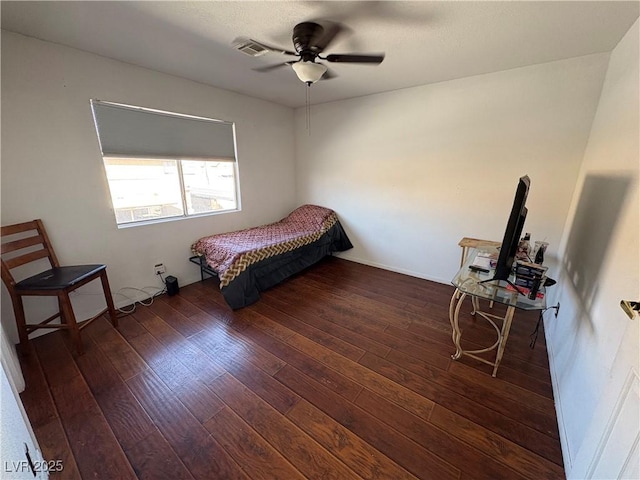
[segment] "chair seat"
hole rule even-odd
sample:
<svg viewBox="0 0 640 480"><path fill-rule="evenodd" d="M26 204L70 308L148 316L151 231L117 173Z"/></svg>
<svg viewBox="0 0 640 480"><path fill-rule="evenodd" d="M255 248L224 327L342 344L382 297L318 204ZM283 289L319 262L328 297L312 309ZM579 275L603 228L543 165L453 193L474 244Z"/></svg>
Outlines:
<svg viewBox="0 0 640 480"><path fill-rule="evenodd" d="M21 291L38 290L57 290L69 287L90 277L105 269L107 265L101 264L96 265L87 265L71 266L55 267L23 280L16 284L16 289Z"/></svg>

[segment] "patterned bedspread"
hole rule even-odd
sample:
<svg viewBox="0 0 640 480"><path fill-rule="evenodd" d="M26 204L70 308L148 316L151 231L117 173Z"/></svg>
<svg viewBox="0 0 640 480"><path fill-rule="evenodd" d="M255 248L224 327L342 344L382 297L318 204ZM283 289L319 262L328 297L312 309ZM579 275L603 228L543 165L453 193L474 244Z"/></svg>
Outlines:
<svg viewBox="0 0 640 480"><path fill-rule="evenodd" d="M302 205L285 218L275 223L233 232L214 235L202 238L192 245L192 251L197 255L204 256L209 266L217 272L220 280L220 288L225 287L249 266L270 257L294 250L317 240L335 224L338 220L334 210L314 205Z"/></svg>

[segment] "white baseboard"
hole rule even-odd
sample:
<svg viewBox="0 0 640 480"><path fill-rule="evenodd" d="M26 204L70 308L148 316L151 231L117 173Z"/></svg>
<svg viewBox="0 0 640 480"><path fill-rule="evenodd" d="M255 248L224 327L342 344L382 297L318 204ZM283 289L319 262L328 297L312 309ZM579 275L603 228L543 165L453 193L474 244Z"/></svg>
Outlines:
<svg viewBox="0 0 640 480"><path fill-rule="evenodd" d="M559 381L557 372L552 340L548 336L550 331L545 318L545 337L547 350L554 402L558 427L563 460L565 473L565 478L571 470L573 463L568 445L568 439L565 426L562 405L560 401L559 385Z"/></svg>
<svg viewBox="0 0 640 480"><path fill-rule="evenodd" d="M355 257L335 255L339 258L350 261L394 272L439 283L444 284L450 284L450 279L444 279L427 275L421 272L395 267L380 263L370 261Z"/></svg>

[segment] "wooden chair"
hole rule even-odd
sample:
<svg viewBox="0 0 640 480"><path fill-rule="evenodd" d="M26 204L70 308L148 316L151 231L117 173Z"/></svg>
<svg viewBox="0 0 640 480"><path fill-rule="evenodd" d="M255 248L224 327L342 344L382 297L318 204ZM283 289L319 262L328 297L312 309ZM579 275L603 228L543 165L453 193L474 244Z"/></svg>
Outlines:
<svg viewBox="0 0 640 480"><path fill-rule="evenodd" d="M1 249L1 275L11 297L18 330L22 352L28 352L28 335L35 330L45 328L53 329L61 328L69 331L75 348L79 356L84 352L80 336L80 330L108 311L113 326L117 328L117 316L113 302L106 272L106 265L100 264L72 266L60 266L41 220L37 219L29 222L1 227L2 244ZM70 299L70 292L98 278L101 281L107 307L93 318L77 323ZM37 324L27 324L22 300L23 296L56 296L58 301L59 312ZM19 281L15 280L12 271L36 261L46 264L42 259L47 259L51 267L47 270ZM60 324L50 324L55 318L60 318ZM27 268L34 268L35 264Z"/></svg>

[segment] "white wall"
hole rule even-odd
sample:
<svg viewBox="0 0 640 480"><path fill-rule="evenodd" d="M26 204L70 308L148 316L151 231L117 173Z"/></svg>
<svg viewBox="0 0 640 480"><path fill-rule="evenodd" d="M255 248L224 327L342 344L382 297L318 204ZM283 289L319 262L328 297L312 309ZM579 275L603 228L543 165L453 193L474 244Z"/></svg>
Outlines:
<svg viewBox="0 0 640 480"><path fill-rule="evenodd" d="M198 267L188 262L191 243L204 235L237 229L277 220L294 209L294 115L292 109L54 44L2 31L2 120L1 153L2 157L1 212L3 225L43 218L61 263L106 263L113 293L124 287L161 286L152 266L161 261L183 286L199 279ZM241 212L117 230L89 104L91 98L107 100L236 122L242 208ZM13 339L17 340L10 301L3 285L2 320ZM99 297L92 295L73 297L79 311L87 316L100 307ZM53 303L39 298L39 303L28 306L32 310L55 310ZM82 287L85 293L100 292L99 285ZM128 302L117 295L116 302L121 305Z"/></svg>
<svg viewBox="0 0 640 480"><path fill-rule="evenodd" d="M529 174L532 184L528 203L529 213L525 228L535 240L544 238L550 242L550 254L557 251L605 73L608 54L588 56L314 106L312 110L310 135L305 130L305 109L296 110L297 197L299 202L324 204L337 211L355 247L344 254L344 258L446 283L450 282L459 264L460 250L456 243L464 236L501 240L519 176ZM321 81L310 88L322 89Z"/></svg>
<svg viewBox="0 0 640 480"><path fill-rule="evenodd" d="M617 438L604 438L615 429L606 423L625 410L622 403L615 410L616 401L624 395L623 386L631 370L637 379L640 369L638 319L630 321L619 306L620 299L640 301L640 221L640 210L638 184L640 123L639 118L639 30L637 21L611 54L605 82L577 183L561 246L560 257L563 269L559 284L553 293L562 304L558 318L546 318L546 327L555 394L567 474L571 478L588 478L597 469L598 455L606 452L605 443ZM627 433L634 432L637 440L640 427L637 423L638 399L635 391L635 422L625 425ZM621 478L617 471L609 471L607 478ZM618 443L615 449L624 450L624 446ZM618 452L624 458L629 450ZM637 445L635 467L637 472Z"/></svg>

